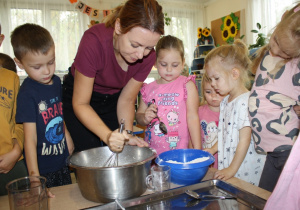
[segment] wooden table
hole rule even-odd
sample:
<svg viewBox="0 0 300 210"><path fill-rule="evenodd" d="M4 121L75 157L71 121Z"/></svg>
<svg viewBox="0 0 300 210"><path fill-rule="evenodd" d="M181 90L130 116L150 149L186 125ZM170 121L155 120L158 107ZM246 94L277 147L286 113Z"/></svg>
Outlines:
<svg viewBox="0 0 300 210"><path fill-rule="evenodd" d="M98 203L92 202L87 200L81 195L80 190L77 183L58 187L50 188L51 192L57 197L49 199L49 206L51 210L67 210L80 209L87 208L100 205ZM267 200L271 194L270 192L253 185L244 181L234 177L226 181L227 182L243 190L247 191L260 197ZM8 210L9 206L8 197L6 196L0 196L0 210ZM207 173L203 180L208 180L213 178L213 175L216 169L210 168ZM152 193L151 191L147 190L143 195L147 194ZM178 185L171 185L172 188L178 187Z"/></svg>

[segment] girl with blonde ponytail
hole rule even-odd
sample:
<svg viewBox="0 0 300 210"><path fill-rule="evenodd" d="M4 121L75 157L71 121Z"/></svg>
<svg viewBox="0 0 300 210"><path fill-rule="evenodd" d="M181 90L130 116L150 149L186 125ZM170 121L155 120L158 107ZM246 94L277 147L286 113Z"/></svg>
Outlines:
<svg viewBox="0 0 300 210"><path fill-rule="evenodd" d="M211 85L218 94L225 96L220 105L220 110L218 130L218 141L211 149L204 149L213 154L218 153L218 169L213 178L226 180L234 176L253 184L258 185L263 166L265 159L265 155L258 154L255 150L254 145L254 141L251 137L251 129L248 114L248 101L250 93L246 86L248 83L248 72L251 62L248 56L248 51L246 45L240 40L235 40L234 44L221 46L210 51L206 57L204 67L206 76L210 79Z"/></svg>
<svg viewBox="0 0 300 210"><path fill-rule="evenodd" d="M300 2L297 5L284 13L281 20L277 25L272 34L268 45L261 49L252 66L252 72L256 73L255 79L249 100L249 114L251 122L252 134L256 144L256 149L267 154L266 161L259 185L262 188L272 192L275 186L294 143L299 133L300 122L299 118L300 90Z"/></svg>

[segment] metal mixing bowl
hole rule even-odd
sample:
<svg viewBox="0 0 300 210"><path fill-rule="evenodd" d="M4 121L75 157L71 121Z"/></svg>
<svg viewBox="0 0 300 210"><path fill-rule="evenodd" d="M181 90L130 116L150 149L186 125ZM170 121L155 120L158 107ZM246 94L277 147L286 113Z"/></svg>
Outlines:
<svg viewBox="0 0 300 210"><path fill-rule="evenodd" d="M149 175L150 171L151 161L157 156L155 151L149 148L145 147L130 146L126 145L121 153L118 154L118 167L103 167L106 161L110 156L112 154L108 147L99 147L75 153L68 158L68 163L70 167L74 168L78 184L82 195L87 199L91 201L104 203L113 201L113 200L118 199L122 200L140 196L142 194L146 191L147 187L145 183L146 176Z"/></svg>

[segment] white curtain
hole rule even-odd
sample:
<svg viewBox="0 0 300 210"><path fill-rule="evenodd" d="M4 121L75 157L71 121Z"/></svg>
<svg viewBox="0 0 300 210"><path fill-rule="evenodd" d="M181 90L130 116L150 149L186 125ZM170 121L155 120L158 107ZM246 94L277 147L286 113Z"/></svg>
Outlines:
<svg viewBox="0 0 300 210"><path fill-rule="evenodd" d="M204 6L198 2L173 1L163 1L157 0L163 6L163 12L167 14L171 19L171 24L165 27L165 35L171 35L175 36L179 38L183 41L185 49L185 53L186 65L190 66L193 59L194 51L197 44L197 27L204 27L204 16L205 18L204 10Z"/></svg>
<svg viewBox="0 0 300 210"><path fill-rule="evenodd" d="M256 23L260 23L262 27L261 32L270 37L271 33L278 22L280 21L281 17L286 10L296 5L293 3L299 2L299 0L246 0L246 34L245 39L246 37L246 43L255 43L256 38L256 34L251 33L251 29L256 29Z"/></svg>

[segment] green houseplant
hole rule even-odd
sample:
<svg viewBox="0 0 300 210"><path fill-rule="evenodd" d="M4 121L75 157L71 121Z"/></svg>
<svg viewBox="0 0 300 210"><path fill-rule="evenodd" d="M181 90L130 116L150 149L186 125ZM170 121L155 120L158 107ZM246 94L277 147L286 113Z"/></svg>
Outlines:
<svg viewBox="0 0 300 210"><path fill-rule="evenodd" d="M249 50L254 48L258 48L264 46L266 43L267 45L268 40L267 36L263 33L260 32L261 28L261 24L259 23L256 24L257 29L254 29L250 31L253 33L257 33L256 43L253 44L249 46Z"/></svg>

